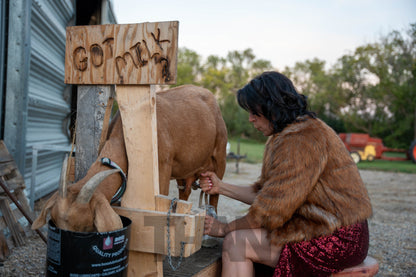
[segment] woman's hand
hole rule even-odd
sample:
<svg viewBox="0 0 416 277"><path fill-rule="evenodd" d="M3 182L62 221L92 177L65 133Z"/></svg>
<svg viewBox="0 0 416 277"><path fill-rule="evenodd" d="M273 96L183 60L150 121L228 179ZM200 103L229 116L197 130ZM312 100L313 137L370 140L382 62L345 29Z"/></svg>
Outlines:
<svg viewBox="0 0 416 277"><path fill-rule="evenodd" d="M200 186L202 190L206 193L211 195L214 194L219 194L220 192L220 187L221 187L223 183L222 182L214 172L212 172L208 171L208 172L201 173L200 178Z"/></svg>
<svg viewBox="0 0 416 277"><path fill-rule="evenodd" d="M223 223L212 217L208 215L205 216L204 229L204 235L209 235L215 237L224 237L225 235L225 228L227 224L225 223Z"/></svg>

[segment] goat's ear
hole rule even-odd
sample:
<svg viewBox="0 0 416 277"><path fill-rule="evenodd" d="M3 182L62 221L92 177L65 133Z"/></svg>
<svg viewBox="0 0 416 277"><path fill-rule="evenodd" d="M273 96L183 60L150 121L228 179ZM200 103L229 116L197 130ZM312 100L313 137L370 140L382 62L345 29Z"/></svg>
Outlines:
<svg viewBox="0 0 416 277"><path fill-rule="evenodd" d="M95 209L94 224L98 232L107 232L117 230L122 228L123 226L120 216L116 213L109 203L109 202L105 200L102 200L97 203Z"/></svg>
<svg viewBox="0 0 416 277"><path fill-rule="evenodd" d="M39 215L33 223L31 227L32 230L38 229L44 225L46 224L46 220L47 216L51 209L53 207L57 200L58 195L59 194L55 193L48 199Z"/></svg>

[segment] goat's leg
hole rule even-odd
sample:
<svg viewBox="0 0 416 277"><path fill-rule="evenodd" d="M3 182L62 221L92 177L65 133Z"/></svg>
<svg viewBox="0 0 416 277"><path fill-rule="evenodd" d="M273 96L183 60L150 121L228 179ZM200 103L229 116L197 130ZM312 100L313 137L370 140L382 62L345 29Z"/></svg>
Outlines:
<svg viewBox="0 0 416 277"><path fill-rule="evenodd" d="M194 177L187 177L189 178L177 180L179 191L179 197L182 201L183 200L187 201L191 192L192 185L196 180L196 178ZM185 189L180 189L183 188Z"/></svg>
<svg viewBox="0 0 416 277"><path fill-rule="evenodd" d="M169 190L171 171L171 167L166 165L167 164L159 163L159 192L160 194L168 196L169 194Z"/></svg>
<svg viewBox="0 0 416 277"><path fill-rule="evenodd" d="M179 197L180 200L184 200L187 201L189 196L191 192L191 188L190 187L188 188L186 184L186 180L184 179L176 179L177 185L178 185Z"/></svg>
<svg viewBox="0 0 416 277"><path fill-rule="evenodd" d="M215 210L218 216L218 213L217 208L219 197L219 195L217 194L213 195L210 195L209 198L209 204L213 206L214 206Z"/></svg>

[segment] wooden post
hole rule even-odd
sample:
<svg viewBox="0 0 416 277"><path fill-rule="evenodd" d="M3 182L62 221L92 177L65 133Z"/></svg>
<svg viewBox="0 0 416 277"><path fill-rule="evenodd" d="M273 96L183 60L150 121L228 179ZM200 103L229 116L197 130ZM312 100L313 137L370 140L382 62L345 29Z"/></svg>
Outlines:
<svg viewBox="0 0 416 277"><path fill-rule="evenodd" d="M120 205L124 207L156 211L155 196L159 194L158 158L157 149L156 103L156 95L153 86L146 86L117 86L117 99L123 122L123 129L129 163L127 188ZM159 254L153 254L130 251L128 273L129 276L163 276L163 256Z"/></svg>
<svg viewBox="0 0 416 277"><path fill-rule="evenodd" d="M113 85L99 86L94 86L90 85L86 86L78 86L77 104L76 139L75 174L75 181L77 181L84 177L92 163L97 159L100 139L103 126L103 121L109 97L113 97L115 93L114 91L115 87Z"/></svg>

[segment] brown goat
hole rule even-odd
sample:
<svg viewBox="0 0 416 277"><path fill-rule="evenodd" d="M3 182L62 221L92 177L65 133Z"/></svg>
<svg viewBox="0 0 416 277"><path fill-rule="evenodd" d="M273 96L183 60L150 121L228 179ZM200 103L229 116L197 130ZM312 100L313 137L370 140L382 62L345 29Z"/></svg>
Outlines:
<svg viewBox="0 0 416 277"><path fill-rule="evenodd" d="M208 170L214 171L221 179L224 175L226 163L226 154L227 132L220 110L214 96L209 90L191 85L186 85L157 93L157 122L160 193L168 196L170 179L176 179L179 185L187 184L184 189L180 189L180 199L187 200L191 190L191 184L198 178L200 173ZM49 212L52 219L58 228L74 231L89 232L94 231L103 232L115 230L122 227L121 221L119 217L110 206L110 200L120 187L122 180L119 174L112 174L107 177L102 174L110 168L100 163L102 157L107 157L120 166L123 171L127 173L128 165L123 133L121 117L118 113L111 123L108 138L97 159L89 169L85 177L67 188L60 188L45 204L40 214L33 224L31 229L36 229L46 224L46 219ZM91 178L105 179L93 191L85 192L87 183ZM210 203L216 207L218 202L218 196L211 196ZM95 176L98 172L103 176L99 177Z"/></svg>

